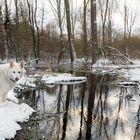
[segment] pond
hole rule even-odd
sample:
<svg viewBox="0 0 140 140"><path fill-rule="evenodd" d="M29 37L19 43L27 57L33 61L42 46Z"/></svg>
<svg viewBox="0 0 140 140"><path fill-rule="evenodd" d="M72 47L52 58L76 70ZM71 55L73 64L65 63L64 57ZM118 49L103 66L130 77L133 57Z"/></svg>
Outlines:
<svg viewBox="0 0 140 140"><path fill-rule="evenodd" d="M27 101L29 105L36 109L36 113L32 116L29 122L22 124L22 131L19 131L15 139L16 140L54 140L91 140L89 139L98 140L139 140L140 136L140 91L137 85L132 85L126 84L122 85L116 83L118 77L109 75L101 75L86 73L87 81L83 83L76 83L58 84L51 87L38 88L30 93L27 92ZM78 73L77 75L85 76L85 73Z"/></svg>

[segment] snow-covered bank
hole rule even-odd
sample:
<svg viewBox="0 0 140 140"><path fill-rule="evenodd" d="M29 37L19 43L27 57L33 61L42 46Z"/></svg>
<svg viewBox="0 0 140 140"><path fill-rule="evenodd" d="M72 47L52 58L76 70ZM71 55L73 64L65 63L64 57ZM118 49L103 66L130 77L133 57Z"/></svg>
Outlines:
<svg viewBox="0 0 140 140"><path fill-rule="evenodd" d="M126 78L130 81L140 81L140 60L136 60L132 61L133 63L134 64L124 65L117 65L113 64L108 60L99 59L92 67L92 72L96 74L119 74Z"/></svg>
<svg viewBox="0 0 140 140"><path fill-rule="evenodd" d="M21 128L19 124L17 123L20 122L25 122L29 120L29 117L34 111L31 107L24 103L21 104L13 103L18 101L18 99L17 98L13 96L11 90L8 97L9 100L14 100L12 101L6 101L5 103L1 104L0 109L0 140L10 139L15 137L16 133L16 131L21 130Z"/></svg>

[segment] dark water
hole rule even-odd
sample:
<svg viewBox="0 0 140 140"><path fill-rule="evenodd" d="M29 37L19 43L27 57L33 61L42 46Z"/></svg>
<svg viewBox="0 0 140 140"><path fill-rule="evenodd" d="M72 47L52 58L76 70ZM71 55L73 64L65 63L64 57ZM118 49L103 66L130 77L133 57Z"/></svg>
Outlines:
<svg viewBox="0 0 140 140"><path fill-rule="evenodd" d="M140 91L137 86L133 85L132 86L124 85L120 85L114 84L114 80L116 80L116 77L105 75L103 76L99 75L87 74L87 83L73 84L61 84L50 87L40 88L32 93L30 93L30 98L27 94L28 103L38 111L33 115L28 123L22 124L23 131L19 131L15 139L18 140L22 139L33 140L92 140L90 139L97 140L140 140Z"/></svg>

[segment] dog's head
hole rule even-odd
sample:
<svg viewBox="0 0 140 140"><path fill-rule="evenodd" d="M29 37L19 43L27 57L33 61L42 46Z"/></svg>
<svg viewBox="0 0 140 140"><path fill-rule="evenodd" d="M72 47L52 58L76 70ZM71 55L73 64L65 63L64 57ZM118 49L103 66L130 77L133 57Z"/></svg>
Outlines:
<svg viewBox="0 0 140 140"><path fill-rule="evenodd" d="M10 62L10 71L9 75L10 73L10 78L14 81L16 82L17 81L21 79L25 71L24 67L24 63L22 60L20 63L14 62Z"/></svg>

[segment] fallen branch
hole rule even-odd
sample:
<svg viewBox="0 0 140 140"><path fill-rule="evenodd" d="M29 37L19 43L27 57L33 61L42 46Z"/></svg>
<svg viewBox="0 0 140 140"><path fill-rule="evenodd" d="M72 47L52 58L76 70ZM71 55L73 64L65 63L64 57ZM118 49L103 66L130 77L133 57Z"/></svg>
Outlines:
<svg viewBox="0 0 140 140"><path fill-rule="evenodd" d="M39 58L37 58L32 60L28 59L28 62L25 63L25 65L32 63L39 60Z"/></svg>
<svg viewBox="0 0 140 140"><path fill-rule="evenodd" d="M132 61L122 53L117 49L109 46L105 46L105 47L110 49L113 50L117 51L118 53L119 55L120 53L120 56L124 57L126 60L132 64L133 64L133 61ZM117 55L117 54L116 53L116 55Z"/></svg>

